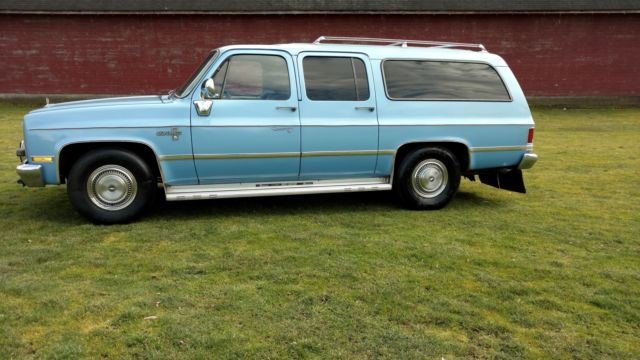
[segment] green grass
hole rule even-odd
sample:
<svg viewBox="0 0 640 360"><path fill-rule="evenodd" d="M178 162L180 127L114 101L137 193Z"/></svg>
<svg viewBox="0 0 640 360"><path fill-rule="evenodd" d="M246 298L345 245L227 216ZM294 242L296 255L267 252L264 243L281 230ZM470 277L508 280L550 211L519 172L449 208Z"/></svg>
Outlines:
<svg viewBox="0 0 640 360"><path fill-rule="evenodd" d="M514 194L464 180L458 195L446 209L433 212L412 212L396 207L391 194L377 193L167 203L160 200L153 213L133 225L95 226L82 219L69 205L64 186L33 189L16 186L14 149L21 138L20 121L28 106L0 105L0 308L0 358L349 358L444 359L461 358L640 358L640 109L602 110L536 110L536 151L542 160L524 175L529 194Z"/></svg>

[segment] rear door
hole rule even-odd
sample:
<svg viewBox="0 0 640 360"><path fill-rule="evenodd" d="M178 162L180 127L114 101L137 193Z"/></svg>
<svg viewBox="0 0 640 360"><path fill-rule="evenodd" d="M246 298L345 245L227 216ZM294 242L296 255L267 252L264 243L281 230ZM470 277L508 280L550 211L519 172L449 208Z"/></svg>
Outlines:
<svg viewBox="0 0 640 360"><path fill-rule="evenodd" d="M364 54L353 54L322 52L302 52L298 57L302 98L300 103L301 131L301 155L300 178L308 180L317 179L361 178L374 177L378 148L378 120L369 59Z"/></svg>

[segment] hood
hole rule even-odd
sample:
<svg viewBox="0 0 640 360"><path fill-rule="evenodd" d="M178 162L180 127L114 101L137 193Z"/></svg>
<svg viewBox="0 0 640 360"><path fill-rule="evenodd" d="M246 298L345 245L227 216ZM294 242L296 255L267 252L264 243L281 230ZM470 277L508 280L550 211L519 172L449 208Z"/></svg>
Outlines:
<svg viewBox="0 0 640 360"><path fill-rule="evenodd" d="M32 111L32 113L43 112L51 110L65 110L83 108L100 107L113 106L132 105L155 104L161 103L166 96L152 95L146 96L138 96L120 97L106 98L87 100L74 101L58 103L53 103L46 105L42 108Z"/></svg>
<svg viewBox="0 0 640 360"><path fill-rule="evenodd" d="M83 128L149 126L163 126L167 124L174 125L190 121L189 109L191 103L189 99L183 100L172 96L142 96L111 98L68 102L48 105L42 108L30 112L24 116L24 127L28 130L76 129Z"/></svg>

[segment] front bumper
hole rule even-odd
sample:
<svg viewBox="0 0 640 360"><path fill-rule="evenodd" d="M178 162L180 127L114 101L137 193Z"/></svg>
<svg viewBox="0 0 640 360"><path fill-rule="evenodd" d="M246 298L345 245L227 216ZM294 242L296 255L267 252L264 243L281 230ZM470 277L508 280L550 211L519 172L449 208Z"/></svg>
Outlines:
<svg viewBox="0 0 640 360"><path fill-rule="evenodd" d="M529 169L533 167L538 160L538 156L536 154L532 153L525 153L522 158L518 166L518 169Z"/></svg>
<svg viewBox="0 0 640 360"><path fill-rule="evenodd" d="M44 187L45 185L43 175L43 166L41 165L28 164L26 160L26 152L24 140L20 142L19 147L16 151L16 155L20 158L21 164L17 166L16 171L20 178L17 182L23 186L34 187Z"/></svg>
<svg viewBox="0 0 640 360"><path fill-rule="evenodd" d="M32 187L43 187L45 186L42 169L42 165L37 165L24 163L17 166L16 171L20 178L17 182L25 186Z"/></svg>

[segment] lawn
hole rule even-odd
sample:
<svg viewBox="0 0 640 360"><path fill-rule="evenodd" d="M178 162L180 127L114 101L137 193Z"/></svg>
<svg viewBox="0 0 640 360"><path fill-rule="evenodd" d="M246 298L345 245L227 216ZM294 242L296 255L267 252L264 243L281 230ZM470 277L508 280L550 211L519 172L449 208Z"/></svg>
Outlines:
<svg viewBox="0 0 640 360"><path fill-rule="evenodd" d="M391 358L398 359L509 358L640 358L640 109L561 110L535 109L537 125L535 149L542 160L524 175L529 193L515 194L464 180L457 198L445 209L432 212L403 211L388 193L347 194L169 203L160 200L152 213L131 225L98 226L88 223L70 207L64 186L41 189L20 188L16 183L14 151L21 137L21 118L30 107L0 104L0 312L0 358Z"/></svg>

